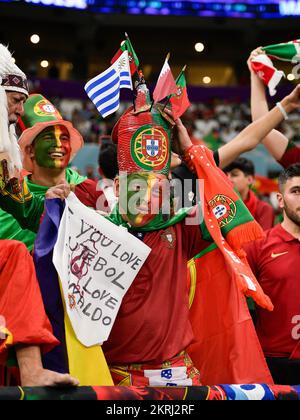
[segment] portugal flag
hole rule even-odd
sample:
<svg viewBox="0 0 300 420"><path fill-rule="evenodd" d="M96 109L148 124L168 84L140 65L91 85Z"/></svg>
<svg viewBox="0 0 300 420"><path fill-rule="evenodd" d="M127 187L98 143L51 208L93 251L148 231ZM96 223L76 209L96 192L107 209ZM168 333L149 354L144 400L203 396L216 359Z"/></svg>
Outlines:
<svg viewBox="0 0 300 420"><path fill-rule="evenodd" d="M129 39L126 34L126 40L124 40L121 44L119 49L112 59L110 64L112 64L117 61L123 52L127 50L128 52L130 66L131 74L132 75L136 72L139 66L139 60L135 52Z"/></svg>
<svg viewBox="0 0 300 420"><path fill-rule="evenodd" d="M177 90L176 94L172 95L170 98L171 105L174 118L175 119L179 118L187 109L190 105L189 99L187 93L186 81L184 73L184 71L181 71L181 72L177 79L176 80Z"/></svg>

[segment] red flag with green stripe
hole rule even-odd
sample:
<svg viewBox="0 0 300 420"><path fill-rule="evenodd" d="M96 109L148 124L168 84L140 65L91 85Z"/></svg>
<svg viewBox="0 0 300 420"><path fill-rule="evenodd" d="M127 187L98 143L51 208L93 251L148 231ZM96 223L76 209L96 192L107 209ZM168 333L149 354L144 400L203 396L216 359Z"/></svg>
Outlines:
<svg viewBox="0 0 300 420"><path fill-rule="evenodd" d="M264 54L260 54L251 60L251 64L252 68L257 75L263 80L264 84L268 86L270 95L273 96L276 94L276 88L281 80L285 75L283 71L279 71L270 59L277 59L281 61L285 61L294 64L300 63L300 40L295 40L290 42L266 46L261 49L266 53ZM294 74L294 68L293 71Z"/></svg>
<svg viewBox="0 0 300 420"><path fill-rule="evenodd" d="M171 96L170 99L173 115L175 119L179 118L187 109L190 105L190 103L187 92L186 81L184 73L184 71L182 71L176 80L177 89L177 93Z"/></svg>
<svg viewBox="0 0 300 420"><path fill-rule="evenodd" d="M131 75L133 75L137 70L139 66L139 60L135 52L129 39L130 38L126 38L121 44L119 49L112 59L110 64L113 64L120 57L122 53L126 50L128 51L130 65Z"/></svg>

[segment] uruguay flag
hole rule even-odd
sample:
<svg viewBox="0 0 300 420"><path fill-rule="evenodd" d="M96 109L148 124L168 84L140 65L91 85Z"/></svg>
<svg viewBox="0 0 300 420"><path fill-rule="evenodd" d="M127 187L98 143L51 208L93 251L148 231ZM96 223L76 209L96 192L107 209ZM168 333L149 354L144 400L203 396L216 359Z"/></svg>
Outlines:
<svg viewBox="0 0 300 420"><path fill-rule="evenodd" d="M104 118L117 110L120 105L120 89L125 88L133 90L130 68L129 58L127 49L125 50L113 65L105 71L91 80L86 84L84 89L89 97L95 105L101 115Z"/></svg>

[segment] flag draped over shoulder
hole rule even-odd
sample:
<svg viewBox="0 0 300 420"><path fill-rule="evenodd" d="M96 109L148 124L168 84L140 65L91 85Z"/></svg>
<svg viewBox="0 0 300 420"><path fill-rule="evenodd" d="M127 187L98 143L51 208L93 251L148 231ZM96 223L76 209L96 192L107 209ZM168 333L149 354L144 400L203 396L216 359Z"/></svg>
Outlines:
<svg viewBox="0 0 300 420"><path fill-rule="evenodd" d="M273 96L276 94L276 88L281 80L285 75L282 71L277 70L273 63L271 59L275 58L281 61L286 61L291 63L296 64L300 63L300 40L297 40L286 43L282 43L273 45L266 46L261 49L267 54L261 54L256 57L252 60L251 65L253 69L269 88L270 95Z"/></svg>
<svg viewBox="0 0 300 420"><path fill-rule="evenodd" d="M176 94L174 94L170 97L170 101L172 109L172 111L174 119L180 118L180 117L187 109L190 105L189 99L187 93L187 89L185 76L184 71L182 71L176 80L177 90Z"/></svg>
<svg viewBox="0 0 300 420"><path fill-rule="evenodd" d="M138 69L140 63L138 58L128 37L121 44L119 49L112 59L110 64L114 64L122 54L124 51L128 51L131 75L133 75Z"/></svg>
<svg viewBox="0 0 300 420"><path fill-rule="evenodd" d="M194 343L188 348L188 352L201 374L201 383L205 385L212 385L218 383L274 383L267 366L265 360L246 301L224 265L224 257L214 243L213 245L189 263L190 305L190 318L195 337Z"/></svg>
<svg viewBox="0 0 300 420"><path fill-rule="evenodd" d="M249 242L263 237L263 232L261 228L251 215L242 200L235 192L230 182L222 171L216 167L212 152L203 145L201 146L192 146L188 151L187 165L197 173L197 178L202 180L204 183L203 191L200 191L201 196L201 200L204 204L204 219L207 232L206 236L211 237L222 253L227 265L228 269L239 288L245 295L254 299L257 304L266 309L273 310L273 306L268 296L265 295L246 261L246 254L242 249L243 245Z"/></svg>
<svg viewBox="0 0 300 420"><path fill-rule="evenodd" d="M176 94L177 90L177 86L173 76L167 60L165 60L163 67L160 74L155 88L153 94L154 103L156 103L163 99L172 94Z"/></svg>
<svg viewBox="0 0 300 420"><path fill-rule="evenodd" d="M103 118L118 110L120 103L120 89L125 88L133 90L130 68L128 52L126 49L113 64L106 70L88 82L84 88L87 94L96 107Z"/></svg>
<svg viewBox="0 0 300 420"><path fill-rule="evenodd" d="M225 176L216 166L211 152L204 146L193 146L188 150L187 162L190 168L196 172L198 179L204 180L204 191L201 191L201 200L204 205L204 221L201 225L203 238L212 244L189 263L190 303L190 317L195 336L194 342L188 350L195 364L202 374L202 383L206 384L221 383L250 383L261 382L272 383L272 379L265 361L246 303L245 296L251 296L257 304L268 310L272 310L273 306L270 300L263 292L248 265L242 248L243 244L262 236L262 231L231 186Z"/></svg>
<svg viewBox="0 0 300 420"><path fill-rule="evenodd" d="M43 357L43 363L45 368L57 371L63 373L69 373L79 379L81 385L113 385L109 370L104 356L100 346L95 346L88 348L82 345L76 337L64 307L58 276L52 261L53 249L57 240L58 231L65 204L57 200L46 200L46 212L42 222L40 228L35 244L34 257L37 275L41 290L45 308L53 329L55 337L62 343Z"/></svg>

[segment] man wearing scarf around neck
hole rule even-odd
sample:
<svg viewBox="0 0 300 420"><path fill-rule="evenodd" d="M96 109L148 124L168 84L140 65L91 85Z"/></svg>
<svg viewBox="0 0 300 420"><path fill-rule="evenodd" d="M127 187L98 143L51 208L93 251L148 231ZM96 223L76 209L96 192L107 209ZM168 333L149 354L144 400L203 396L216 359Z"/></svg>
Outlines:
<svg viewBox="0 0 300 420"><path fill-rule="evenodd" d="M18 241L2 240L0 244L0 385L6 384L5 377L5 366L10 348L14 348L20 372L21 385L26 386L75 385L79 382L68 375L64 375L44 369L41 360L41 352L47 352L59 343L54 336L48 319L45 312L32 259L24 245ZM21 189L18 182L21 166L21 158L15 135L14 125L19 117L24 111L23 107L28 95L28 86L25 74L16 66L11 54L5 46L0 43L0 206L5 205L10 201L14 203L21 222L26 225L28 218L30 223L43 207L38 201L32 201L26 185ZM0 231L4 226L0 224Z"/></svg>
<svg viewBox="0 0 300 420"><path fill-rule="evenodd" d="M23 167L29 174L25 177L26 183L31 193L43 200L48 189L58 184L65 182L74 186L74 192L83 204L96 209L98 199L103 193L97 190L97 182L90 180L67 167L70 161L83 145L83 138L70 122L63 120L56 108L45 98L39 94L32 94L24 105L24 115L19 118L19 126L23 132L19 140L19 144L23 155ZM9 214L0 210L0 222L2 226L0 238L5 239L13 239L23 241L30 251L32 250L36 234L30 230L23 230L17 221Z"/></svg>
<svg viewBox="0 0 300 420"><path fill-rule="evenodd" d="M238 254L242 259L241 244L261 235L260 229L221 171L216 167L211 153L204 147L193 146L186 130L179 119L174 123L169 113L165 114L158 106L151 106L146 87L138 90L135 106L128 109L119 120L112 133L112 138L118 145L118 159L120 174L115 183L116 193L119 197L119 206L115 207L109 218L115 224L124 226L153 250L125 296L108 341L102 345L115 384L130 385L191 385L200 384L200 373L193 363L199 348L193 348L195 341L195 322L189 308L189 296L186 283L188 261L213 247L217 250L224 271L229 270L232 283L237 285L246 295L251 296L262 306L271 310L273 305L264 294L250 270L238 259ZM175 215L171 196L167 189L172 143L172 129L176 123L177 136L175 151L183 155L190 168L196 172L199 178L204 179L204 222L199 207L192 209L183 209ZM239 136L241 142L253 136L260 138L283 119L280 111L276 108L267 117L243 131ZM252 375L252 379L258 379L260 370L260 379L270 381L271 377L260 354L257 359L256 371ZM250 287L243 281L250 278L254 287ZM296 92L289 102L299 97ZM217 267L209 267L212 272Z"/></svg>
<svg viewBox="0 0 300 420"><path fill-rule="evenodd" d="M253 298L262 307L272 310L272 304L260 287L245 261L245 255L241 249L243 244L261 236L262 231L232 188L228 180L216 166L211 153L204 147L193 146L187 133L179 118L176 122L179 150L189 166L204 182L205 188L202 192L203 222L199 205L194 209L184 209L176 214L173 208L171 195L166 187L172 146L171 132L174 121L157 106L151 106L145 89L139 89L134 107L127 110L116 125L112 137L118 144L118 156L120 175L115 184L120 203L108 218L114 223L123 226L152 248L152 252L125 296L108 341L102 345L115 383L125 385L191 385L201 383L200 374L196 367L203 365L203 359L214 347L211 340L204 342L199 339L204 328L210 327L211 338L219 338L220 332L214 333L216 323L220 324L225 334L232 326L231 320L227 326L228 313L234 309L240 315L246 304L242 293ZM232 343L237 340L236 334L223 339L219 350L221 370L231 364L233 381L227 383L261 382L270 383L272 380L262 355L250 316L243 312L237 323L243 327L239 332L239 341L242 348L238 360L248 358L242 366L242 375L236 375L238 361ZM240 141L247 140L252 137L262 138L283 119L280 109L275 108L269 114L245 129L239 136ZM189 295L186 279L188 275L187 264L196 255L201 256L199 284L191 284ZM287 112L299 106L299 88L281 102ZM222 373L219 369L210 383L224 383ZM224 282L235 299L228 302ZM212 303L222 296L222 311ZM204 279L207 293L203 295L201 288ZM209 368L220 367L212 359ZM220 279L217 291L215 283L216 278ZM199 318L198 308L202 311Z"/></svg>

